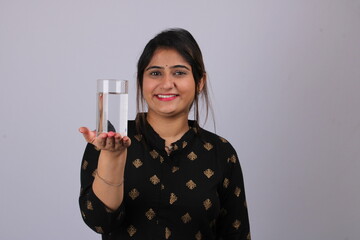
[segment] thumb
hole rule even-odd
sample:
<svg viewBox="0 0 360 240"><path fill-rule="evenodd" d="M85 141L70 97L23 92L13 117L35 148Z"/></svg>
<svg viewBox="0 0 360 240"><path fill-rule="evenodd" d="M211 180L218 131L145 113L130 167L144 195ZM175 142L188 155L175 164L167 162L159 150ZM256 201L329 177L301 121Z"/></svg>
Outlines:
<svg viewBox="0 0 360 240"><path fill-rule="evenodd" d="M95 133L89 130L88 128L84 127L80 127L79 130L80 134L81 132L84 138L87 142L92 143L94 141L95 137Z"/></svg>

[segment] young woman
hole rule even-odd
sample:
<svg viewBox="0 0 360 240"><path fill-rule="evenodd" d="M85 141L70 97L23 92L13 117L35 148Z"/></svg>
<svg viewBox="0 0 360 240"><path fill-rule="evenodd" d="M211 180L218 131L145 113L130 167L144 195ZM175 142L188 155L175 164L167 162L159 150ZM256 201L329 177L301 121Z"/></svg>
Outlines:
<svg viewBox="0 0 360 240"><path fill-rule="evenodd" d="M208 101L206 74L201 52L199 47L192 35L184 29L170 29L160 33L147 44L138 62L137 88L138 114L135 121L129 121L127 137L113 132L103 133L96 137L96 133L84 127L79 129L88 143L82 160L81 179L81 192L79 200L82 216L86 224L95 231L102 234L103 239L187 239L236 239L240 240L251 239L242 173L236 152L227 140L198 126L199 119L198 106L200 97L204 97L207 107ZM191 108L193 109L195 120L188 120ZM146 104L147 113L141 111Z"/></svg>

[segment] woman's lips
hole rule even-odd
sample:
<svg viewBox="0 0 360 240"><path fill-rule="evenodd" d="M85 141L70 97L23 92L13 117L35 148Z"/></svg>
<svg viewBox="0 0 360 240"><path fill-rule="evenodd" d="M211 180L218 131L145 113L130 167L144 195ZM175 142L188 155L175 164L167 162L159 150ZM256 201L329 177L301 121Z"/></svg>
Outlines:
<svg viewBox="0 0 360 240"><path fill-rule="evenodd" d="M179 96L176 94L158 94L154 96L156 97L156 98L161 101L169 101L173 100L177 97Z"/></svg>

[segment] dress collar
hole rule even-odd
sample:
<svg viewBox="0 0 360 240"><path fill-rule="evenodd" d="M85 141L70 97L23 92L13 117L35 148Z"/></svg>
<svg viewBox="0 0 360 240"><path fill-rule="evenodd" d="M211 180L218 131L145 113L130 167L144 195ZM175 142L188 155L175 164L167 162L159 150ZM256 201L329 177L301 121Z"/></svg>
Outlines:
<svg viewBox="0 0 360 240"><path fill-rule="evenodd" d="M144 130L143 134L145 138L145 140L150 148L156 148L158 151L165 152L165 140L159 136L159 134L154 130L150 124L146 121ZM171 144L172 148L172 150L171 154L173 154L178 151L180 151L186 148L193 139L195 136L197 131L195 127L196 126L195 121L192 120L188 120L189 127L190 127L188 131L178 140L175 142Z"/></svg>

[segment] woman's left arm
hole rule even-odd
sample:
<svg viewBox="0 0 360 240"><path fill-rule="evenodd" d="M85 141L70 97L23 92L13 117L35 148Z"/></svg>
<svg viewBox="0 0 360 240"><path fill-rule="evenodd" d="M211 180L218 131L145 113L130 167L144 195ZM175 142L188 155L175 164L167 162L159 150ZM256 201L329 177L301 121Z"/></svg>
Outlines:
<svg viewBox="0 0 360 240"><path fill-rule="evenodd" d="M220 217L218 223L218 231L224 240L246 240L251 239L250 234L250 228L247 205L246 201L244 184L242 170L236 152L229 142L223 144L223 151L219 156L225 157L222 160L225 166L224 171L224 176L218 190L220 199L221 209Z"/></svg>

